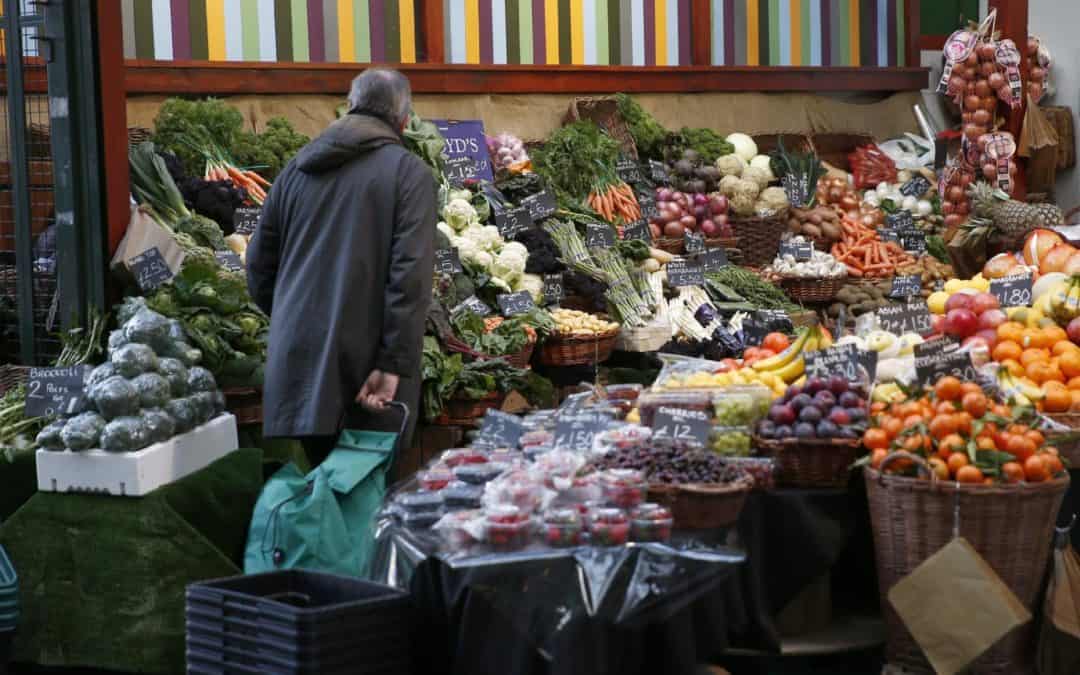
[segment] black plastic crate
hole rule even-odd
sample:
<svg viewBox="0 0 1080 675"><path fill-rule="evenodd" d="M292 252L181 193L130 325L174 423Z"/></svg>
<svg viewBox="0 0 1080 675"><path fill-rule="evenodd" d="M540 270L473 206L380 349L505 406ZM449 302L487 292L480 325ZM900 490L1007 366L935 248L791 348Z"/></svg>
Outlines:
<svg viewBox="0 0 1080 675"><path fill-rule="evenodd" d="M229 641L229 645L222 645L221 641L197 635L188 634L186 648L220 656L228 660L288 672L324 673L353 671L359 668L379 670L395 664L407 665L411 663L411 655L405 643L360 649L331 652L316 656L290 657L279 652L256 645L244 648L236 641Z"/></svg>
<svg viewBox="0 0 1080 675"><path fill-rule="evenodd" d="M269 656L299 665L318 663L328 664L343 658L353 659L359 656L369 655L373 658L396 657L400 655L408 656L411 651L410 635L403 633L397 636L379 635L372 636L360 634L338 640L303 647L290 640L271 636L264 632L244 630L239 632L229 627L223 628L190 619L185 623L188 645L199 644L204 648L213 649L235 648L247 652Z"/></svg>
<svg viewBox="0 0 1080 675"><path fill-rule="evenodd" d="M225 654L189 646L186 651L187 671L189 675L410 675L411 667L409 661L376 663L356 662L337 668L323 668L317 667L296 669L278 666L260 659L241 655Z"/></svg>
<svg viewBox="0 0 1080 675"><path fill-rule="evenodd" d="M0 631L0 673L3 673L11 657L12 647L15 629Z"/></svg>

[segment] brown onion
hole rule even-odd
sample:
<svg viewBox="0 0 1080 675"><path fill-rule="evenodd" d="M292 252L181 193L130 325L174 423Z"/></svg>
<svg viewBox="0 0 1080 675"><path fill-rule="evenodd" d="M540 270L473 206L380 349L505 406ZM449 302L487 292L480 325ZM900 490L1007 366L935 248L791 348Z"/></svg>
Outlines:
<svg viewBox="0 0 1080 675"><path fill-rule="evenodd" d="M967 82L960 74L955 74L950 77L948 90L951 92L961 92L965 90Z"/></svg>
<svg viewBox="0 0 1080 675"><path fill-rule="evenodd" d="M981 99L981 103L980 107L984 110L991 112L995 111L997 107L998 99L992 96Z"/></svg>
<svg viewBox="0 0 1080 675"><path fill-rule="evenodd" d="M991 42L981 42L975 50L980 60L984 62L993 62L996 58L996 46Z"/></svg>
<svg viewBox="0 0 1080 675"><path fill-rule="evenodd" d="M1032 82L1040 83L1044 81L1046 77L1047 71L1043 68L1036 66L1031 69L1030 74L1030 78Z"/></svg>
<svg viewBox="0 0 1080 675"><path fill-rule="evenodd" d="M947 200L942 202L942 210L943 214L948 215L955 213L955 204L952 202Z"/></svg>
<svg viewBox="0 0 1080 675"><path fill-rule="evenodd" d="M944 222L947 228L954 228L960 226L964 221L963 217L956 214L952 214L945 217Z"/></svg>
<svg viewBox="0 0 1080 675"><path fill-rule="evenodd" d="M980 64L979 70L980 74L984 77L988 77L995 72L997 72L997 67L996 63L987 61Z"/></svg>
<svg viewBox="0 0 1080 675"><path fill-rule="evenodd" d="M965 137L966 137L971 141L977 141L978 138L985 133L985 128L972 124L964 126L963 132Z"/></svg>
<svg viewBox="0 0 1080 675"><path fill-rule="evenodd" d="M973 174L965 171L966 172L959 172L959 184L963 187L967 187L973 182L974 178Z"/></svg>
<svg viewBox="0 0 1080 675"><path fill-rule="evenodd" d="M993 121L991 112L981 109L971 113L972 121L975 125L987 127L990 126L991 122Z"/></svg>
<svg viewBox="0 0 1080 675"><path fill-rule="evenodd" d="M1006 77L1000 72L996 72L988 76L987 81L991 89L996 91L1006 84Z"/></svg>
<svg viewBox="0 0 1080 675"><path fill-rule="evenodd" d="M849 211L858 207L859 205L859 200L855 197L849 194L842 197L840 204L843 209Z"/></svg>
<svg viewBox="0 0 1080 675"><path fill-rule="evenodd" d="M977 82L969 82L965 81L964 92L965 96L976 95L976 86Z"/></svg>
<svg viewBox="0 0 1080 675"><path fill-rule="evenodd" d="M966 111L973 112L981 107L981 99L977 96L972 95L965 97L964 102L964 108Z"/></svg>
<svg viewBox="0 0 1080 675"><path fill-rule="evenodd" d="M977 66L979 61L977 50L973 50L966 58L964 62L966 66L972 67Z"/></svg>
<svg viewBox="0 0 1080 675"><path fill-rule="evenodd" d="M965 196L965 192L964 188L958 185L950 186L947 192L947 199L953 202L958 202L963 200Z"/></svg>
<svg viewBox="0 0 1080 675"><path fill-rule="evenodd" d="M1033 100L1037 101L1041 99L1043 95L1044 91L1044 86L1040 83L1034 83L1034 82L1029 85L1029 92Z"/></svg>
<svg viewBox="0 0 1080 675"><path fill-rule="evenodd" d="M985 153L989 142L989 137L984 135L985 136L980 136L977 140L977 147L979 148L980 152Z"/></svg>
<svg viewBox="0 0 1080 675"><path fill-rule="evenodd" d="M981 97L986 97L992 95L992 90L987 80L980 79L973 86L973 92L969 92Z"/></svg>
<svg viewBox="0 0 1080 675"><path fill-rule="evenodd" d="M966 201L955 203L955 214L962 217L968 215L970 211L970 204Z"/></svg>
<svg viewBox="0 0 1080 675"><path fill-rule="evenodd" d="M993 180L997 175L997 169L995 163L985 163L982 167L983 177L989 180Z"/></svg>
<svg viewBox="0 0 1080 675"><path fill-rule="evenodd" d="M977 67L965 67L961 69L963 78L968 81L974 81L977 77L978 72Z"/></svg>
<svg viewBox="0 0 1080 675"><path fill-rule="evenodd" d="M1010 86L1005 85L998 89L998 94L999 98L1004 101L1008 101L1012 96L1012 91Z"/></svg>

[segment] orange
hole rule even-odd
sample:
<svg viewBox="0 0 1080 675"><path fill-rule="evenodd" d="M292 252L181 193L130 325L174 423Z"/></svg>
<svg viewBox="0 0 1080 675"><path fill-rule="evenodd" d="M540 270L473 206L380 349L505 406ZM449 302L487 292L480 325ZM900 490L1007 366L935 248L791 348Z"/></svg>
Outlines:
<svg viewBox="0 0 1080 675"><path fill-rule="evenodd" d="M1017 359L1006 359L1000 362L1001 366L1006 369L1009 373L1015 377L1019 377L1025 375L1025 368Z"/></svg>
<svg viewBox="0 0 1080 675"><path fill-rule="evenodd" d="M778 332L773 332L765 336L761 346L778 353L786 349L790 346L790 340L785 334Z"/></svg>
<svg viewBox="0 0 1080 675"><path fill-rule="evenodd" d="M885 402L880 401L876 401L871 404L870 410L872 414L879 414L885 411L888 406Z"/></svg>
<svg viewBox="0 0 1080 675"><path fill-rule="evenodd" d="M1006 452L1015 456L1019 461L1024 462L1029 458L1034 455L1036 448L1035 444L1029 439L1021 435L1010 434L1006 444L1002 449Z"/></svg>
<svg viewBox="0 0 1080 675"><path fill-rule="evenodd" d="M1034 483L1045 481L1051 476L1046 462L1042 456L1031 456L1024 461L1024 469L1026 481Z"/></svg>
<svg viewBox="0 0 1080 675"><path fill-rule="evenodd" d="M957 431L957 426L956 421L952 414L942 415L940 414L932 418L928 426L931 435L936 439L942 439Z"/></svg>
<svg viewBox="0 0 1080 675"><path fill-rule="evenodd" d="M962 453L966 451L967 443L960 435L953 433L941 439L938 444L938 455L943 458L947 458L954 453Z"/></svg>
<svg viewBox="0 0 1080 675"><path fill-rule="evenodd" d="M1080 349L1066 351L1066 352L1058 356L1059 366L1064 376L1069 379L1080 376Z"/></svg>
<svg viewBox="0 0 1080 675"><path fill-rule="evenodd" d="M875 469L879 468L881 464L888 454L887 450L883 449L875 449L871 455L871 467Z"/></svg>
<svg viewBox="0 0 1080 675"><path fill-rule="evenodd" d="M987 436L983 436L976 439L976 445L978 450L983 451L996 451L997 447L993 438Z"/></svg>
<svg viewBox="0 0 1080 675"><path fill-rule="evenodd" d="M924 423L925 419L922 414L912 414L905 417L902 423L904 429L909 429L913 427Z"/></svg>
<svg viewBox="0 0 1080 675"><path fill-rule="evenodd" d="M951 401L940 401L935 408L934 406L933 413L940 415L950 415L956 412L957 408L956 404Z"/></svg>
<svg viewBox="0 0 1080 675"><path fill-rule="evenodd" d="M1020 463L1014 462L1007 462L1001 466L1001 474L1005 483L1016 483L1024 480L1025 476L1024 468Z"/></svg>
<svg viewBox="0 0 1080 675"><path fill-rule="evenodd" d="M997 329L997 336L1000 341L1010 341L1019 344L1023 338L1025 327L1023 324L1013 321L1009 321L999 325Z"/></svg>
<svg viewBox="0 0 1080 675"><path fill-rule="evenodd" d="M978 384L974 382L963 382L961 386L961 391L962 395L974 392L981 392L982 388Z"/></svg>
<svg viewBox="0 0 1080 675"><path fill-rule="evenodd" d="M1059 369L1047 362L1038 361L1034 361L1026 365L1025 372L1027 377L1037 384L1041 384L1051 380L1059 380L1061 374Z"/></svg>
<svg viewBox="0 0 1080 675"><path fill-rule="evenodd" d="M887 449L889 445L889 439L884 430L876 428L870 428L864 433L863 440L863 444L869 449L875 450L878 449Z"/></svg>
<svg viewBox="0 0 1080 675"><path fill-rule="evenodd" d="M955 476L961 468L969 465L969 461L968 456L964 453L959 452L951 454L946 462L951 474Z"/></svg>
<svg viewBox="0 0 1080 675"><path fill-rule="evenodd" d="M1070 410L1073 404L1073 396L1069 389L1062 387L1051 387L1049 381L1044 389L1043 410L1047 412L1066 412Z"/></svg>
<svg viewBox="0 0 1080 675"><path fill-rule="evenodd" d="M939 400L944 400L951 401L959 399L962 394L962 383L958 378L951 376L945 376L938 380L934 388L935 394Z"/></svg>
<svg viewBox="0 0 1080 675"><path fill-rule="evenodd" d="M956 480L961 483L983 483L985 478L981 470L974 466L970 465L966 465L959 468L956 474Z"/></svg>
<svg viewBox="0 0 1080 675"><path fill-rule="evenodd" d="M988 403L986 396L980 391L965 394L962 400L962 404L964 411L970 414L973 418L978 419L982 418L987 411Z"/></svg>
<svg viewBox="0 0 1080 675"><path fill-rule="evenodd" d="M997 362L1003 362L1007 360L1019 360L1023 351L1022 347L1016 342L1006 340L1002 340L997 343L991 353L992 359Z"/></svg>
<svg viewBox="0 0 1080 675"><path fill-rule="evenodd" d="M915 454L920 454L924 451L928 451L932 448L930 436L925 436L921 434L913 434L904 438L902 444L903 449Z"/></svg>
<svg viewBox="0 0 1080 675"><path fill-rule="evenodd" d="M899 406L895 414L902 419L912 415L919 415L923 412L921 406L918 401L906 401Z"/></svg>
<svg viewBox="0 0 1080 675"><path fill-rule="evenodd" d="M1067 385L1069 389L1080 389L1080 376L1076 376L1078 377L1073 377L1068 380Z"/></svg>
<svg viewBox="0 0 1080 675"><path fill-rule="evenodd" d="M1052 348L1059 343L1065 343L1070 344L1066 330L1056 325L1050 325L1043 328L1042 331L1046 339L1050 341L1048 347Z"/></svg>
<svg viewBox="0 0 1080 675"><path fill-rule="evenodd" d="M965 436L969 436L973 429L973 424L974 420L972 415L965 411L955 413L954 417L957 427L957 432Z"/></svg>
<svg viewBox="0 0 1080 675"><path fill-rule="evenodd" d="M1069 389L1072 402L1071 401L1070 411L1080 411L1080 389Z"/></svg>
<svg viewBox="0 0 1080 675"><path fill-rule="evenodd" d="M1045 444L1045 437L1043 433L1034 429L1026 430L1023 435L1034 443L1035 443L1036 448L1042 448Z"/></svg>
<svg viewBox="0 0 1080 675"><path fill-rule="evenodd" d="M1055 343L1051 350L1053 355L1057 356L1061 356L1067 353L1080 351L1080 347L1068 340L1062 340Z"/></svg>
<svg viewBox="0 0 1080 675"><path fill-rule="evenodd" d="M945 461L938 457L931 457L928 461L930 467L932 471L937 477L940 480L949 480L949 470Z"/></svg>
<svg viewBox="0 0 1080 675"><path fill-rule="evenodd" d="M903 429L902 421L898 418L890 416L883 419L880 424L881 429L885 431L889 440L895 439Z"/></svg>
<svg viewBox="0 0 1080 675"><path fill-rule="evenodd" d="M1011 408L1007 405L1003 404L995 404L991 407L991 411L996 415L1000 417L1007 418L1011 418L1012 414Z"/></svg>
<svg viewBox="0 0 1080 675"><path fill-rule="evenodd" d="M1051 477L1055 476L1063 472L1065 468L1061 459L1057 455L1046 454L1040 455L1047 465L1048 471Z"/></svg>
<svg viewBox="0 0 1080 675"><path fill-rule="evenodd" d="M1036 348L1029 348L1024 349L1020 357L1020 363L1026 367L1032 363L1037 362L1049 362L1050 358L1051 358L1049 350Z"/></svg>

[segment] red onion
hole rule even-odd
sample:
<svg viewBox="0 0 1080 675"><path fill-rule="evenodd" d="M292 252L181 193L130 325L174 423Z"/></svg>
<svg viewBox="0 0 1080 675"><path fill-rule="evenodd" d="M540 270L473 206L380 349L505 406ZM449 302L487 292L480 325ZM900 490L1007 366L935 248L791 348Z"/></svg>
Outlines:
<svg viewBox="0 0 1080 675"><path fill-rule="evenodd" d="M693 214L696 220L699 221L707 217L708 214L706 205L702 204L695 205L693 210Z"/></svg>
<svg viewBox="0 0 1080 675"><path fill-rule="evenodd" d="M705 206L708 202L708 198L706 194L700 193L695 193L693 196L693 202L695 206Z"/></svg>
<svg viewBox="0 0 1080 675"><path fill-rule="evenodd" d="M726 214L729 209L728 198L723 195L713 195L709 201L709 206L710 210L713 215Z"/></svg>
<svg viewBox="0 0 1080 675"><path fill-rule="evenodd" d="M692 230L696 228L697 224L697 219L692 215L687 215L680 218L679 222L684 228Z"/></svg>
<svg viewBox="0 0 1080 675"><path fill-rule="evenodd" d="M665 187L657 190L657 202L665 202L673 200L674 192L669 188Z"/></svg>

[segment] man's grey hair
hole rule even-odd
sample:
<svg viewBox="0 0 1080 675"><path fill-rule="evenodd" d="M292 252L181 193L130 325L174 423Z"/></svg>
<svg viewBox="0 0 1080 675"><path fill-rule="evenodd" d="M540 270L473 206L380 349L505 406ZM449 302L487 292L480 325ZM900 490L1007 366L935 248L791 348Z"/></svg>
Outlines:
<svg viewBox="0 0 1080 675"><path fill-rule="evenodd" d="M396 127L404 123L408 117L411 110L411 89L408 79L397 70L381 68L369 68L354 79L348 96L348 101L351 111L366 114L377 117Z"/></svg>

